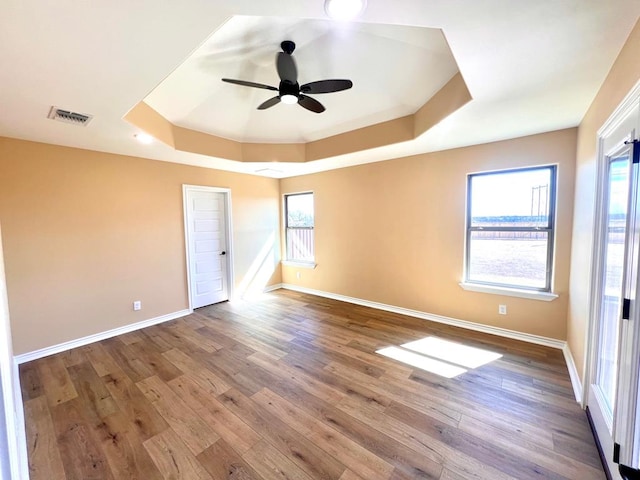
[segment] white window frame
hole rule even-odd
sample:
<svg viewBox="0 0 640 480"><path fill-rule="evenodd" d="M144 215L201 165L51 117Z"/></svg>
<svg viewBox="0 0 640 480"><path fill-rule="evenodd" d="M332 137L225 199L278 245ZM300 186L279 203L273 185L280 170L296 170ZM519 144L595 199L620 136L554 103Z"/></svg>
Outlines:
<svg viewBox="0 0 640 480"><path fill-rule="evenodd" d="M284 259L282 262L285 265L299 266L305 268L315 268L316 265L315 260L315 196L313 191L301 191L303 192L288 193L283 195L283 211L285 240ZM311 195L313 202L313 227L289 227L288 222L288 197L302 196L300 195ZM291 258L289 247L289 236L291 230L310 230L311 232L313 244L312 259L308 260L297 259Z"/></svg>
<svg viewBox="0 0 640 480"><path fill-rule="evenodd" d="M555 221L557 204L557 165L551 164L474 173L467 175L467 194L465 240L463 280L460 285L464 290L486 293L503 295L547 301L555 300L559 296L552 293L555 237ZM480 228L471 226L471 186L473 177L489 175L496 175L543 169L549 169L551 173L551 184L549 188L549 223L546 228L526 227L499 227L491 228L486 227ZM547 263L545 287L541 288L529 287L520 285L486 282L469 279L470 251L470 244L471 232L479 230L514 231L544 231L548 233Z"/></svg>

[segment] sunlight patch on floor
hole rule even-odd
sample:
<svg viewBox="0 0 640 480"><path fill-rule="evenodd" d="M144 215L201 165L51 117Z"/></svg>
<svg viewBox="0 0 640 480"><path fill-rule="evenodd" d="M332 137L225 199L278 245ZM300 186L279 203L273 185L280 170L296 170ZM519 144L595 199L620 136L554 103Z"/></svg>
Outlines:
<svg viewBox="0 0 640 480"><path fill-rule="evenodd" d="M398 347L387 347L377 351L377 353L404 363L439 375L448 378L452 378L468 371L464 368L440 361L430 357L412 352Z"/></svg>
<svg viewBox="0 0 640 480"><path fill-rule="evenodd" d="M501 354L475 347L471 347L463 344L431 336L422 339L406 343L398 347L394 346L379 349L376 353L435 374L448 378L453 378L475 368L485 365L502 357Z"/></svg>

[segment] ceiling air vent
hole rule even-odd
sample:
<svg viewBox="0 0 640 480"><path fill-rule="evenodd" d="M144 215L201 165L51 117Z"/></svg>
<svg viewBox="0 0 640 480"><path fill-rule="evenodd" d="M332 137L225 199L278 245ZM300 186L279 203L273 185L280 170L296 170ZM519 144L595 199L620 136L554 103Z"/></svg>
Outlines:
<svg viewBox="0 0 640 480"><path fill-rule="evenodd" d="M85 126L90 122L93 116L70 111L66 110L53 106L50 110L48 117L50 119L76 125Z"/></svg>

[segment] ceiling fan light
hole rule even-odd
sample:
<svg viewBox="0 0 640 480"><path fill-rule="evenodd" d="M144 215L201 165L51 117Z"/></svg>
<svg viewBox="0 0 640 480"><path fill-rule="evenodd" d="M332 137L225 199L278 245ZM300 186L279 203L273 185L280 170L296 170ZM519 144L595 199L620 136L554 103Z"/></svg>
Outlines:
<svg viewBox="0 0 640 480"><path fill-rule="evenodd" d="M290 105L295 104L298 102L298 97L294 95L290 94L285 94L280 96L280 99L282 103Z"/></svg>
<svg viewBox="0 0 640 480"><path fill-rule="evenodd" d="M359 16L366 6L366 0L325 0L325 11L330 18L337 20L352 20Z"/></svg>

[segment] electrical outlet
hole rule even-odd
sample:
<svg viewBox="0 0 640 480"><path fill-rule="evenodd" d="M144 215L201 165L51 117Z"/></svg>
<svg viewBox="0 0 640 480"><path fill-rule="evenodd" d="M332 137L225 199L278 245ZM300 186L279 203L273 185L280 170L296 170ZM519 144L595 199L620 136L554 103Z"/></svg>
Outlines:
<svg viewBox="0 0 640 480"><path fill-rule="evenodd" d="M498 313L502 315L507 315L507 305L503 304L499 304Z"/></svg>
<svg viewBox="0 0 640 480"><path fill-rule="evenodd" d="M134 301L133 304L133 310L136 311L142 310L141 309L141 301Z"/></svg>
<svg viewBox="0 0 640 480"><path fill-rule="evenodd" d="M301 278L301 274L298 270L298 272L296 272L296 278L299 279Z"/></svg>

